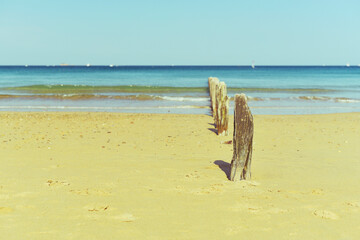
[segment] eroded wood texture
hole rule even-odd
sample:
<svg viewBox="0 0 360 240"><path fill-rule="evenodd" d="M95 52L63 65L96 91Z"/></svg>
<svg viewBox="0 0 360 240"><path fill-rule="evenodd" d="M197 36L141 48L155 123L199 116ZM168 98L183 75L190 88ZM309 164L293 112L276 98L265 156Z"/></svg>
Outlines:
<svg viewBox="0 0 360 240"><path fill-rule="evenodd" d="M250 180L251 176L251 171L252 149L254 128L253 117L247 103L247 99L245 94L236 94L235 97L234 124L233 143L233 157L231 163L230 180L233 181L246 180Z"/></svg>
<svg viewBox="0 0 360 240"><path fill-rule="evenodd" d="M210 96L211 108L214 119L217 112L216 109L216 98L215 100L217 85L219 85L219 79L214 77L210 77L208 80L209 86L209 92Z"/></svg>
<svg viewBox="0 0 360 240"><path fill-rule="evenodd" d="M217 129L218 135L228 135L228 130L229 114L228 116L229 108L229 99L227 95L227 88L225 82L221 82L217 85L216 90L216 107L215 107L217 112L215 116L214 121Z"/></svg>

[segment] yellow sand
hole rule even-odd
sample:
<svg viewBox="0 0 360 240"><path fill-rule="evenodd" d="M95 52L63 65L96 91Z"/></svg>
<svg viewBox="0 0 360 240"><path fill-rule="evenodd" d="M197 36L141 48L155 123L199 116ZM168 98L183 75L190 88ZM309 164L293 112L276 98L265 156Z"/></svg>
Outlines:
<svg viewBox="0 0 360 240"><path fill-rule="evenodd" d="M219 137L213 132L212 117L203 115L169 115L92 113L0 113L0 239L7 239L167 239L360 239L360 113L298 116L255 116L255 129L252 171L252 181L230 182L226 176L232 156L232 145L221 143L230 140L233 136Z"/></svg>

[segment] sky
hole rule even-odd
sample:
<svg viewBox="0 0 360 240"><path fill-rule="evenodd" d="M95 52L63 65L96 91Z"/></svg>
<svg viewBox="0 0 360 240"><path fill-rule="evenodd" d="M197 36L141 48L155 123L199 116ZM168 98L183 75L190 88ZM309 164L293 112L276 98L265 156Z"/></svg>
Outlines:
<svg viewBox="0 0 360 240"><path fill-rule="evenodd" d="M238 0L184 0L180 1L162 0L134 0L130 1L116 0L99 1L67 0L56 1L42 0L0 0L0 65L49 65L65 63L76 65L92 64L101 65L249 65L253 62L257 65L342 65L348 63L352 65L360 65L360 1L356 0Z"/></svg>

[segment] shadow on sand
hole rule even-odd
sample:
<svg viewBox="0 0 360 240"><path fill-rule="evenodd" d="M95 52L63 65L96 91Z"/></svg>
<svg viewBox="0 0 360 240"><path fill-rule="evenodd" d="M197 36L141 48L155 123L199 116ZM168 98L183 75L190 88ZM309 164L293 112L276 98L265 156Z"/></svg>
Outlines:
<svg viewBox="0 0 360 240"><path fill-rule="evenodd" d="M209 128L207 129L215 133L215 134L219 134L218 133L217 129L213 128Z"/></svg>
<svg viewBox="0 0 360 240"><path fill-rule="evenodd" d="M218 160L214 161L214 164L218 166L226 175L227 178L229 179L230 176L231 164L221 160Z"/></svg>
<svg viewBox="0 0 360 240"><path fill-rule="evenodd" d="M209 128L207 129L215 133L216 134L218 134L218 132L216 128L215 129L215 124L211 123L207 123L213 127L214 128Z"/></svg>

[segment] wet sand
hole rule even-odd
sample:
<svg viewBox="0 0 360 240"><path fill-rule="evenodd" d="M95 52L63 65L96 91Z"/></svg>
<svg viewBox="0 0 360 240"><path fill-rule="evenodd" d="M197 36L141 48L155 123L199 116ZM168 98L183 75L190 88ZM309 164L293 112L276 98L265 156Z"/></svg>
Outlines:
<svg viewBox="0 0 360 240"><path fill-rule="evenodd" d="M360 138L360 113L319 115L277 116L254 115L255 126L254 145L251 181L232 182L227 179L232 153L232 144L225 144L232 136L219 137L214 132L211 116L202 115L87 113L11 113L1 112L0 120L0 234L7 239L243 239L360 239L360 233Z"/></svg>

